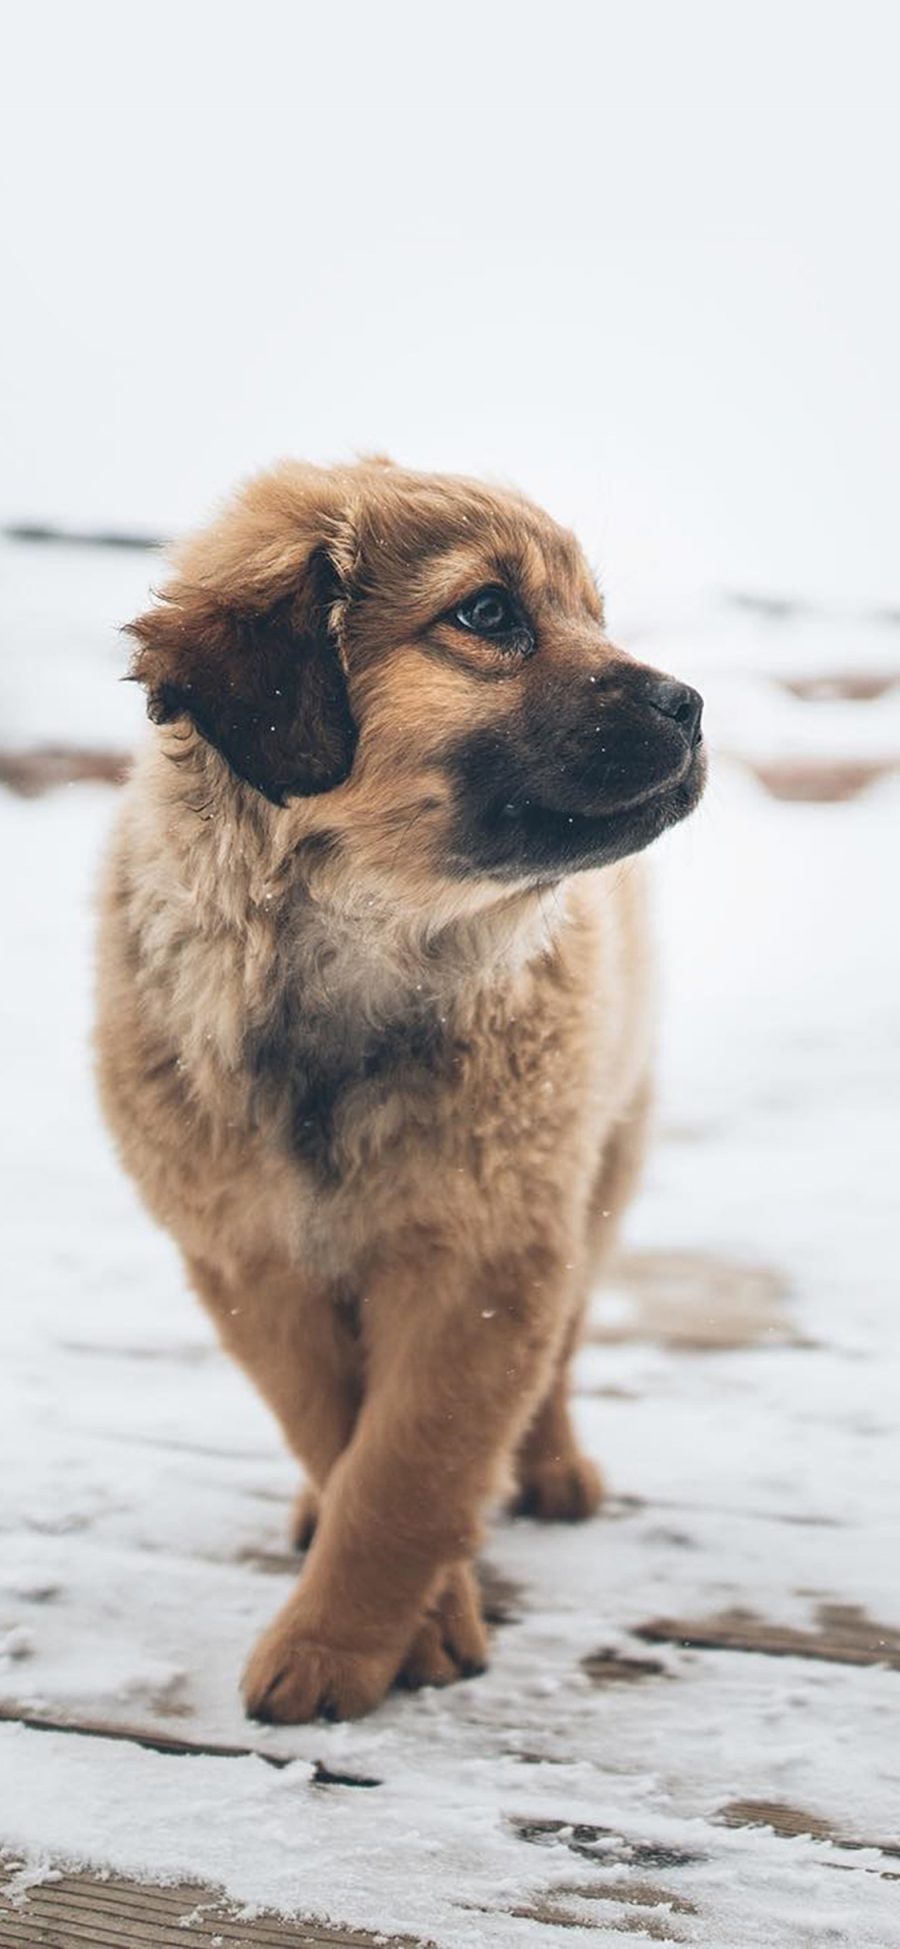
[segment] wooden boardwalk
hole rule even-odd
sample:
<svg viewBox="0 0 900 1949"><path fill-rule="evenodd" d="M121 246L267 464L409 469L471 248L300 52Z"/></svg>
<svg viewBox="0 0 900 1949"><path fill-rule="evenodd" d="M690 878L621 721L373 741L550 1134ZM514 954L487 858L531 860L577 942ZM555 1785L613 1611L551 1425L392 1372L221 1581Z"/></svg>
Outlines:
<svg viewBox="0 0 900 1949"><path fill-rule="evenodd" d="M168 1248L134 1206L96 1123L86 1058L88 891L121 763L114 726L103 750L22 754L0 763L0 835L14 864L9 919L24 951L1 1048L15 1106L3 1169L12 1191L7 1258L19 1298L2 1318L6 1462L0 1518L0 1949L268 1949L433 1942L451 1949L639 1942L704 1944L704 1949L895 1949L900 1943L900 1359L891 1236L891 1092L898 1080L884 901L900 733L895 626L847 663L815 664L804 632L749 613L747 661L696 673L730 759L666 873L662 913L671 969L660 1140L612 1287L598 1299L577 1373L583 1439L609 1470L606 1514L583 1530L548 1531L500 1517L490 1533L482 1575L494 1639L490 1674L446 1693L394 1698L360 1726L262 1729L241 1718L235 1682L248 1647L297 1572L283 1540L295 1476L263 1411L216 1349ZM664 641L640 651L665 664Z"/></svg>
<svg viewBox="0 0 900 1949"><path fill-rule="evenodd" d="M808 1685L810 1699L829 1673L833 1731L891 1710L900 1671L900 1604L886 1622L855 1601L808 1599L803 1624L749 1602L635 1615L575 1661L601 1710L594 1714L581 1697L576 1710L532 1726L533 1661L523 1660L524 1699L506 1689L480 1712L475 1685L440 1700L441 1720L457 1711L469 1736L479 1732L515 1758L519 1784L505 1814L508 1841L530 1859L528 1899L478 1900L486 1942L505 1942L503 1918L533 1933L535 1944L586 1929L594 1940L731 1943L711 1930L707 1896L729 1873L748 1886L760 1871L775 1888L774 1929L781 1875L859 1884L861 1894L900 1883L900 1804L884 1794L879 1817L865 1818L850 1794L816 1781L816 1763L807 1769L811 1793L760 1792L757 1758L749 1771L753 1793L722 1789L702 1820L693 1813L694 1792L685 1790L688 1836L655 1835L639 1817L631 1826L586 1819L582 1761L591 1755L603 1773L610 1734L618 1765L646 1766L648 1741L686 1739L691 1765L715 1779L717 1768L698 1749L698 1719L751 1701L770 1718L789 1711ZM374 1943L373 1931L267 1913L242 1921L219 1888L190 1881L156 1888L123 1876L66 1870L10 1898L10 1873L0 1888L1 1949L173 1949L182 1942L207 1949L317 1949ZM206 1758L226 1767L253 1755L277 1775L310 1756L308 1789L342 1821L348 1802L376 1801L389 1785L398 1726L419 1702L397 1700L379 1772L377 1720L350 1732L336 1759L334 1727L268 1734L240 1723L225 1701L231 1738L221 1737L222 1698L206 1713L164 1695L143 1704L107 1699L102 1711L79 1708L64 1697L35 1703L25 1685L18 1698L7 1689L0 1715L58 1746L89 1743L98 1754L124 1747L178 1761ZM718 1529L719 1513L682 1501L619 1498L590 1538L601 1558L607 1537L633 1536L643 1580L669 1581L673 1557L708 1553L705 1529ZM549 1664L572 1655L563 1614L555 1637L545 1581L535 1591L512 1574L549 1548L558 1562L577 1553L573 1532L558 1551L556 1540L521 1523L498 1533L504 1574L485 1574L486 1600L498 1645L526 1629L530 1602L538 1603ZM734 1515L753 1539L747 1560L784 1556L785 1533L797 1529L796 1565L824 1558L837 1566L832 1588L841 1589L841 1555L854 1547L839 1519L786 1509ZM258 1582L262 1613L291 1567L286 1552L240 1551L240 1578ZM538 1811L552 1772L577 1781L569 1814L554 1787L551 1812ZM66 1583L65 1558L77 1556L78 1540L57 1537L48 1552ZM846 1935L797 1931L796 1943L855 1939L848 1918ZM386 1932L378 1941L429 1940L428 1933ZM208 1564L211 1613L218 1613L215 1565ZM179 1475L186 1462L177 1444L169 1452ZM722 1359L696 1349L680 1359ZM888 1726L882 1758L895 1748ZM528 1775L544 1783L537 1796ZM460 1889L462 1907L477 1912Z"/></svg>
<svg viewBox="0 0 900 1949"><path fill-rule="evenodd" d="M173 1945L184 1945L184 1949L389 1949L400 1948L404 1939L330 1928L320 1924L299 1924L268 1917L248 1923L237 1921L214 1892L189 1883L160 1888L111 1876L103 1879L81 1873L68 1873L34 1888L25 1904L5 1902L0 1881L0 1949L173 1949Z"/></svg>

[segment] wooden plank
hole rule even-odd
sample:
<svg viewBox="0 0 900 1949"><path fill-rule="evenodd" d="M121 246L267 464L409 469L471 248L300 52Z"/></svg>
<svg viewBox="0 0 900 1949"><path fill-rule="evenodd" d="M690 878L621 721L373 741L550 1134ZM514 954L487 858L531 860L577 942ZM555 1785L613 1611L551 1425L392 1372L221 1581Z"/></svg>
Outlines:
<svg viewBox="0 0 900 1949"><path fill-rule="evenodd" d="M769 1827L778 1837L791 1839L806 1836L829 1841L835 1846L852 1851L873 1850L887 1857L900 1861L900 1842L849 1837L826 1819L785 1802L747 1799L728 1802L719 1812L718 1819L728 1827ZM889 1874L886 1878L899 1878Z"/></svg>
<svg viewBox="0 0 900 1949"><path fill-rule="evenodd" d="M701 1620L684 1620L659 1617L634 1628L634 1635L646 1643L666 1643L683 1647L758 1653L771 1656L791 1656L838 1664L885 1668L900 1671L900 1630L871 1620L859 1605L830 1603L818 1605L814 1630L770 1622L749 1609L735 1607Z"/></svg>
<svg viewBox="0 0 900 1949"><path fill-rule="evenodd" d="M67 1873L28 1889L14 1901L9 1898L10 1869L0 1887L0 1949L172 1949L175 1943L189 1949L376 1949L415 1949L412 1938L370 1933L308 1919L289 1921L270 1915L247 1921L230 1914L217 1892L190 1883L159 1888L113 1876L101 1878L84 1873Z"/></svg>
<svg viewBox="0 0 900 1949"><path fill-rule="evenodd" d="M751 772L770 795L778 800L817 803L845 802L856 797L871 784L900 769L896 756L889 754L880 759L828 757L753 758L743 753L735 753L738 762Z"/></svg>
<svg viewBox="0 0 900 1949"><path fill-rule="evenodd" d="M633 1916L619 1913L614 1919L605 1917L588 1919L583 1912L574 1911L560 1904L554 1895L526 1904L519 1904L503 1910L481 1911L496 1917L500 1914L546 1926L583 1929L602 1926L606 1935L638 1935L642 1938L669 1944L685 1940L683 1936L675 1934L672 1922L668 1914L659 1919L645 1909Z"/></svg>
<svg viewBox="0 0 900 1949"><path fill-rule="evenodd" d="M733 1351L745 1347L806 1344L791 1315L789 1284L776 1267L703 1249L621 1250L611 1268L612 1294L626 1293L630 1303L626 1316L610 1316L602 1294L598 1295L589 1322L587 1337L594 1344L628 1344L643 1341L687 1351Z"/></svg>
<svg viewBox="0 0 900 1949"><path fill-rule="evenodd" d="M539 1845L563 1845L572 1853L595 1864L637 1866L654 1871L680 1869L697 1865L705 1860L703 1852L662 1843L632 1840L615 1829L581 1821L567 1821L557 1818L514 1817L508 1824L519 1839Z"/></svg>
<svg viewBox="0 0 900 1949"><path fill-rule="evenodd" d="M188 1739L128 1724L123 1725L88 1719L70 1719L33 1708L20 1708L8 1702L0 1702L0 1722L19 1724L31 1730L128 1743L169 1756L180 1757L184 1756L229 1759L253 1757L276 1769L283 1769L295 1763L295 1756L274 1754L252 1744L240 1745ZM322 1761L315 1760L311 1777L312 1785L374 1788L382 1783L377 1777L334 1770Z"/></svg>
<svg viewBox="0 0 900 1949"><path fill-rule="evenodd" d="M657 1659L628 1656L613 1648L604 1648L581 1659L581 1668L596 1685L623 1684L634 1684L650 1678L669 1676L664 1665Z"/></svg>
<svg viewBox="0 0 900 1949"><path fill-rule="evenodd" d="M173 1756L201 1756L224 1759L254 1756L277 1769L291 1765L291 1758L259 1750L251 1746L189 1739L127 1723L114 1723L86 1718L72 1718L35 1708L20 1707L9 1701L0 1701L0 1721L23 1725L30 1730L59 1733L135 1744L145 1749Z"/></svg>
<svg viewBox="0 0 900 1949"><path fill-rule="evenodd" d="M895 668L882 668L875 670L858 670L824 671L818 675L776 676L774 680L786 691L801 701L814 702L839 700L870 701L879 699L900 684L900 672Z"/></svg>
<svg viewBox="0 0 900 1949"><path fill-rule="evenodd" d="M4 525L0 531L8 540L29 544L120 550L149 551L161 550L168 545L167 540L157 535L136 531L75 529L44 523L18 522Z"/></svg>
<svg viewBox="0 0 900 1949"><path fill-rule="evenodd" d="M56 787L84 781L98 781L118 785L123 783L131 767L132 759L128 753L100 748L47 745L28 748L20 751L0 749L0 783L21 797L34 798Z"/></svg>

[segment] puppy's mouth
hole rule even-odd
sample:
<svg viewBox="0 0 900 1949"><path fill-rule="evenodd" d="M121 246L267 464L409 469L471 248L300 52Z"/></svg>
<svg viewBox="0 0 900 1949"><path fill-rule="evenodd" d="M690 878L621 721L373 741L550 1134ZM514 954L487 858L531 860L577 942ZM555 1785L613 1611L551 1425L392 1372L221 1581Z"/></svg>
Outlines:
<svg viewBox="0 0 900 1949"><path fill-rule="evenodd" d="M572 824L593 824L623 816L664 799L686 782L695 766L702 747L702 739L698 739L696 745L686 753L683 761L674 773L614 800L600 810L591 810L583 813L556 806L538 797L524 796L507 800L500 805L496 815L500 820L511 821L532 813L547 820L559 819Z"/></svg>
<svg viewBox="0 0 900 1949"><path fill-rule="evenodd" d="M462 842L452 863L458 874L484 873L505 880L541 880L608 865L642 851L670 827L689 815L701 798L708 768L703 738L698 738L675 773L649 784L601 809L560 808L529 792L517 792L483 805L478 811L468 808L460 835Z"/></svg>

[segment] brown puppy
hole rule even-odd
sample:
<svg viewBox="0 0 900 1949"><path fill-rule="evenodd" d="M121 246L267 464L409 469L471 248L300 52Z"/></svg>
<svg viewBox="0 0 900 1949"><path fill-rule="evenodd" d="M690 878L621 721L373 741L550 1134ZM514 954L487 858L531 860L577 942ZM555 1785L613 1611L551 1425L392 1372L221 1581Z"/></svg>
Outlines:
<svg viewBox="0 0 900 1949"><path fill-rule="evenodd" d="M650 1063L651 1009L640 875L617 866L696 805L705 774L697 693L632 661L608 642L596 587L574 539L522 498L462 480L412 475L376 461L341 470L285 465L251 485L212 528L181 552L163 601L132 626L155 732L126 792L103 893L98 1044L102 1097L123 1156L153 1212L173 1233L224 1342L259 1386L315 1486L298 1511L298 1541L315 1540L296 1591L254 1651L243 1684L249 1713L285 1721L365 1713L395 1681L439 1684L483 1668L487 1648L471 1566L482 1507L513 1463L521 1508L551 1520L588 1516L601 1497L597 1471L578 1451L568 1417L566 1372L586 1292L603 1260L641 1155Z"/></svg>

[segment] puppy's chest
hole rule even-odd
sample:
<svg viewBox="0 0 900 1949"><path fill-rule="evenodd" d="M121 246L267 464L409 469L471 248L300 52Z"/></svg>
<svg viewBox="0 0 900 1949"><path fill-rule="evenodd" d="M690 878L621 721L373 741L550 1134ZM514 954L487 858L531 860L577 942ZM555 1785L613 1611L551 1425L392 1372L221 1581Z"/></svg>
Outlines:
<svg viewBox="0 0 900 1949"><path fill-rule="evenodd" d="M482 993L475 1005L459 1006L448 995L417 989L398 998L399 1006L376 1022L335 996L331 1007L310 1008L299 991L288 991L263 1029L247 1039L246 1052L254 1119L280 1151L293 1159L309 1187L321 1195L350 1189L377 1197L386 1170L394 1197L408 1178L420 1188L426 1163L489 1181L493 1159L507 1166L511 1155L546 1157L559 1147L577 1149L591 1123L589 1106L606 1066L571 1001L538 980L516 1002L502 987Z"/></svg>
<svg viewBox="0 0 900 1949"><path fill-rule="evenodd" d="M336 1188L345 1174L348 1147L356 1150L370 1129L373 1151L378 1149L378 1124L389 1125L396 1139L405 1121L429 1094L447 1093L464 1055L464 1045L435 998L410 998L386 1019L374 1024L352 1007L308 1009L299 995L287 995L265 1027L248 1038L245 1052L256 1119L268 1124L277 1144L310 1173L321 1188Z"/></svg>

